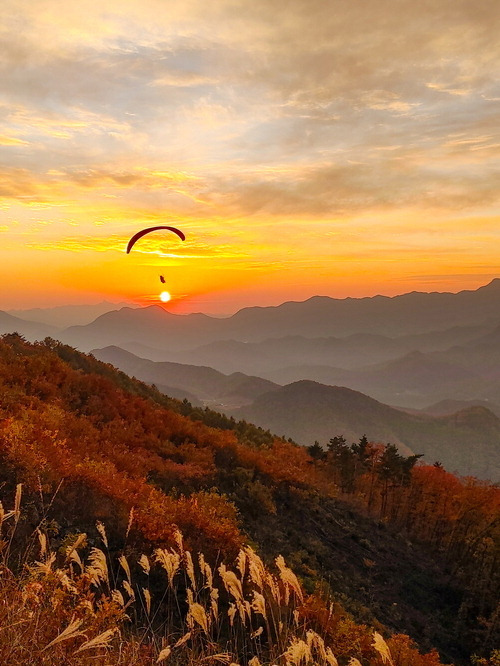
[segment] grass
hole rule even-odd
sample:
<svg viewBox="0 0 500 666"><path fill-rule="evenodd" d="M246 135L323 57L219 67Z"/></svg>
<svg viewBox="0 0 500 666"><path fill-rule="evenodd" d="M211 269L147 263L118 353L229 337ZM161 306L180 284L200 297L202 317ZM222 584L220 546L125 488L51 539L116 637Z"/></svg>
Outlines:
<svg viewBox="0 0 500 666"><path fill-rule="evenodd" d="M92 539L86 534L77 534L58 552L52 551L49 536L39 527L34 529L35 543L26 552L16 574L8 563L19 560L12 547L21 516L22 485L18 484L13 509L6 512L0 503L1 532L0 595L0 663L21 666L44 666L88 664L136 666L163 663L190 665L205 663L294 666L334 666L338 664L387 664L395 666L388 645L379 633L370 633L370 643L360 650L355 642L337 662L331 632L322 636L317 627L334 625L334 605L324 606L327 615L320 623L318 615L307 611L308 602L298 579L280 555L271 571L251 547L243 547L232 564L221 562L211 565L202 553L194 555L187 550L181 533L176 531L173 545L134 558L124 553L110 555L104 524L98 523L96 527L100 547L91 544Z"/></svg>

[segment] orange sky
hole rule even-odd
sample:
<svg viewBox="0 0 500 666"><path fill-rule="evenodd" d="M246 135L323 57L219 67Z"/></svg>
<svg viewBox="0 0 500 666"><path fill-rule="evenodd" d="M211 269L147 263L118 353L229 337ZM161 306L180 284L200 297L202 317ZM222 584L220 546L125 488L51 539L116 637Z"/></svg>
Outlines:
<svg viewBox="0 0 500 666"><path fill-rule="evenodd" d="M174 297L168 307L177 312L231 313L248 304L268 305L320 294L338 297L474 288L500 275L498 74L500 2L452 0L418 3L402 0L360 3L345 0L231 1L110 0L106 1L7 0L2 9L0 149L0 310L111 300L153 303L165 287ZM184 230L186 242L167 232L142 239L128 257L124 251L128 238L142 226L169 224Z"/></svg>

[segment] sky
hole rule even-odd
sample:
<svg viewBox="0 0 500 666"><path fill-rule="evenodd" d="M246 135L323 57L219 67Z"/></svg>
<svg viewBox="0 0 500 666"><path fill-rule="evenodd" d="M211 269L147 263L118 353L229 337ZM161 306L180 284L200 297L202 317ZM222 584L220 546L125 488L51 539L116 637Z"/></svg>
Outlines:
<svg viewBox="0 0 500 666"><path fill-rule="evenodd" d="M168 307L175 312L232 313L244 306L276 304L320 294L340 298L423 291L455 291L477 288L500 275L499 149L500 145L500 2L494 0L169 0L3 0L0 31L0 310L107 301L153 304L164 289L173 295ZM129 255L124 252L128 239L140 228L160 224L176 226L186 234L186 242L168 232L156 232L140 240Z"/></svg>

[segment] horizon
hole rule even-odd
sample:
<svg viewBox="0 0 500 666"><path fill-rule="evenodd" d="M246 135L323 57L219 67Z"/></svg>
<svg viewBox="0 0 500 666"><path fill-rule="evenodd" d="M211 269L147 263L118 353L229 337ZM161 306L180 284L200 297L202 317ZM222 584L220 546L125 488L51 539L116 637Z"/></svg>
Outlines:
<svg viewBox="0 0 500 666"><path fill-rule="evenodd" d="M156 0L65 3L49 0L40 5L7 0L3 8L2 117L0 121L0 240L0 309L27 309L102 300L127 301L140 305L158 303L161 290L170 292L169 312L208 312L221 316L257 304L267 306L320 294L335 298L473 289L499 275L500 195L498 188L498 76L500 4L491 2L479 13L471 1L440 0L425 8L408 0L359 6L340 0L332 7L316 1L292 0L285 6L218 0L208 6L199 0L178 4ZM142 228L160 224L173 225L185 232L186 240L158 232L140 240L128 256L125 252L128 239Z"/></svg>
<svg viewBox="0 0 500 666"><path fill-rule="evenodd" d="M265 305L254 303L250 305L245 305L232 312L226 313L213 313L193 310L189 312L176 312L167 304L159 302L142 304L137 304L124 302L100 301L81 303L64 303L59 305L44 307L39 306L30 308L18 309L15 308L0 310L13 315L39 310L44 313L47 310L54 310L68 308L89 308L106 305L115 306L120 306L120 309L128 308L133 309L139 309L155 307L171 314L183 315L196 314L202 314L209 317L222 318L229 318L241 310L255 308L279 307L289 303L303 303L315 298L338 300L362 300L379 297L392 299L413 294L457 294L465 292L472 292L489 286L496 281L500 281L500 277L495 277L473 289L461 289L457 291L437 291L439 290L428 291L414 290L390 295L379 293L369 296L346 296L341 298L329 296L325 294L315 294L300 300L293 299L289 299L276 303Z"/></svg>

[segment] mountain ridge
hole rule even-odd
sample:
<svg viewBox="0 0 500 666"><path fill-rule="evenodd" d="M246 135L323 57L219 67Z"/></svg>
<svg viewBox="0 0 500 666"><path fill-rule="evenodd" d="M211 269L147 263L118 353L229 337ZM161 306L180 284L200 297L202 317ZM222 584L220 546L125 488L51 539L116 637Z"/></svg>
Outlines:
<svg viewBox="0 0 500 666"><path fill-rule="evenodd" d="M102 314L109 311L116 310L122 307L132 307L132 305L125 302L113 303L106 301L101 301L100 303L88 304L63 305L43 308L42 307L16 310L12 309L7 311L11 315L16 316L24 320L50 325L60 329L73 325L80 325L89 323Z"/></svg>
<svg viewBox="0 0 500 666"><path fill-rule="evenodd" d="M184 364L165 361L160 363L139 357L116 346L110 346L102 349L94 349L91 353L99 360L109 363L130 375L134 375L142 381L156 386L161 390L174 385L178 397L182 396L188 399L191 394L206 404L217 404L221 400L229 400L235 406L243 404L263 393L278 388L278 385L263 378L237 373L226 375L210 367Z"/></svg>
<svg viewBox="0 0 500 666"><path fill-rule="evenodd" d="M372 441L391 442L407 453L425 454L428 464L438 459L449 469L465 475L475 475L485 479L500 480L500 419L488 409L480 406L467 407L450 415L434 416L421 413L410 414L385 404L360 392L345 387L329 386L307 380L301 380L257 397L252 404L232 411L234 417L249 420L264 428L305 445L310 445L318 440L324 447L333 436L342 435L347 439L355 440L366 434Z"/></svg>
<svg viewBox="0 0 500 666"><path fill-rule="evenodd" d="M134 341L162 349L185 349L190 346L205 344L220 338L247 341L257 341L287 333L312 337L353 334L369 330L373 333L399 335L430 332L440 327L469 326L488 321L499 324L498 304L500 297L500 278L477 290L463 291L456 294L444 292L417 292L391 297L379 296L360 299L334 299L330 297L313 297L307 301L289 302L276 306L244 308L228 318L220 319L200 314L176 315L156 305L131 311L126 308L101 316L86 326L69 328L61 333L62 339L72 345L87 349ZM159 326L158 330L150 330L153 323ZM151 317L151 308L155 308L155 317Z"/></svg>
<svg viewBox="0 0 500 666"><path fill-rule="evenodd" d="M55 327L36 322L25 320L10 314L4 311L0 311L0 334L6 334L16 332L26 337L28 340L33 341L58 334L59 330Z"/></svg>

